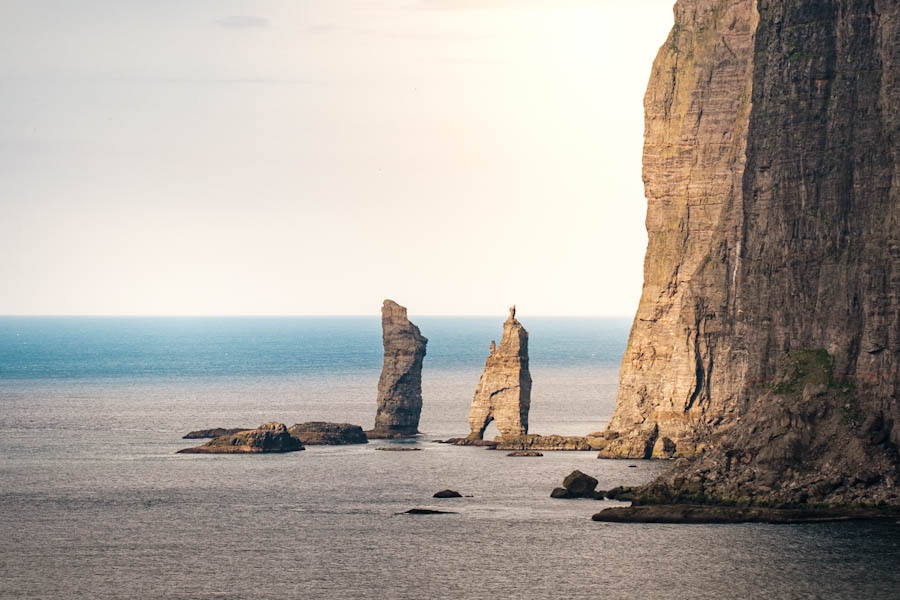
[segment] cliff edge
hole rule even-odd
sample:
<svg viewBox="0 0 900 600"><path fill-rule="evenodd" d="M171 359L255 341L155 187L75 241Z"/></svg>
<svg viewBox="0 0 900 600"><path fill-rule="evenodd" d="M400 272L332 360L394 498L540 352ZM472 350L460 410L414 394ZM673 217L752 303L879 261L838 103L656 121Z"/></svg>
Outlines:
<svg viewBox="0 0 900 600"><path fill-rule="evenodd" d="M648 207L644 288L621 369L616 411L602 439L604 457L691 457L655 485L658 497L781 503L804 502L900 502L898 459L900 428L900 179L897 168L900 86L900 4L892 0L679 0L675 7L675 25L655 61L645 99L644 181Z"/></svg>

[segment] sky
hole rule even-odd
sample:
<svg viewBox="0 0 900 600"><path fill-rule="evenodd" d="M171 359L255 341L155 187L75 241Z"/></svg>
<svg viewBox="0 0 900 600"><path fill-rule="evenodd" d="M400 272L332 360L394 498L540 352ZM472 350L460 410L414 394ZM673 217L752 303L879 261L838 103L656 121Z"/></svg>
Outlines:
<svg viewBox="0 0 900 600"><path fill-rule="evenodd" d="M653 60L672 23L672 0L281 0L3 0L0 9L0 314L304 315L377 314L384 298L394 298L414 314L503 315L514 302L522 315L633 315L639 298L646 241L641 160L644 92Z"/></svg>

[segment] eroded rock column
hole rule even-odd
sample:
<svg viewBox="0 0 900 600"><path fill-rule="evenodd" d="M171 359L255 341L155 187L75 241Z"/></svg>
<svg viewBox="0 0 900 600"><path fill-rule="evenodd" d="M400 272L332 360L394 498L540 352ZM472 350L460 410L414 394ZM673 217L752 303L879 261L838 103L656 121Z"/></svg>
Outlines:
<svg viewBox="0 0 900 600"><path fill-rule="evenodd" d="M502 437L527 434L528 428L528 414L530 406L531 379L528 363L528 333L515 316L515 305L510 310L509 318L504 322L502 337L499 347L492 341L489 356L486 361L485 369L480 379L471 405L469 417L470 439L482 439L485 429L494 420Z"/></svg>
<svg viewBox="0 0 900 600"><path fill-rule="evenodd" d="M423 362L426 352L427 338L421 335L419 328L408 320L406 308L391 300L385 300L382 309L382 320L384 353L383 366L378 386L378 405L374 429L365 433L370 438L410 437L417 434L422 405L421 376Z"/></svg>

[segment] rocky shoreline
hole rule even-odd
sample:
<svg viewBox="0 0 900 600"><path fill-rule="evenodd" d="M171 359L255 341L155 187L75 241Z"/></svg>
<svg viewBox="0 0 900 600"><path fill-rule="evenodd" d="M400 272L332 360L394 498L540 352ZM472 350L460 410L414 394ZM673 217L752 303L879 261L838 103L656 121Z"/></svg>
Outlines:
<svg viewBox="0 0 900 600"><path fill-rule="evenodd" d="M639 505L627 507L611 507L593 515L591 520L601 522L624 523L714 524L761 523L772 524L785 524L818 523L857 520L893 520L900 519L900 510L893 508L845 507L814 507L782 508L679 504L668 505Z"/></svg>

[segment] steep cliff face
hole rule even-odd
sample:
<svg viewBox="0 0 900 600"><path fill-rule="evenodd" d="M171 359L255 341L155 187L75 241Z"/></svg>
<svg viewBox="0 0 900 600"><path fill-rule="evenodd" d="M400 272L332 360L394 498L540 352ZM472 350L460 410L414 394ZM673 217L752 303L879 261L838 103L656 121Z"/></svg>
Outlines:
<svg viewBox="0 0 900 600"><path fill-rule="evenodd" d="M604 456L640 457L693 454L703 442L704 435L735 410L735 390L718 379L713 349L729 299L727 287L718 283L727 276L721 255L739 251L734 238L741 227L742 186L752 78L753 41L758 19L754 0L682 0L675 5L675 25L656 58L645 99L644 181L648 207L646 222L648 238L642 295L621 369L617 407L609 427Z"/></svg>
<svg viewBox="0 0 900 600"><path fill-rule="evenodd" d="M709 447L700 461L678 468L668 483L693 486L721 496L756 495L780 501L832 501L897 500L897 454L900 435L900 189L897 170L900 91L900 4L892 0L680 0L676 6L676 26L656 61L647 95L647 135L644 159L650 241L645 266L645 288L622 368L618 406L606 436L605 456L690 455ZM667 98L689 97L689 111ZM697 56L711 66L698 73ZM731 57L716 63L721 51Z"/></svg>

